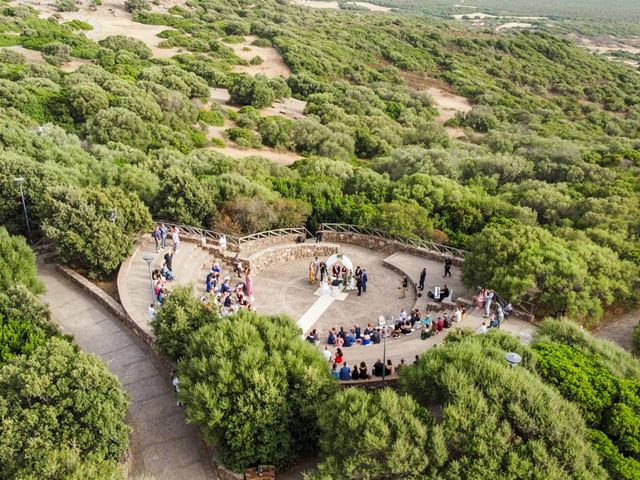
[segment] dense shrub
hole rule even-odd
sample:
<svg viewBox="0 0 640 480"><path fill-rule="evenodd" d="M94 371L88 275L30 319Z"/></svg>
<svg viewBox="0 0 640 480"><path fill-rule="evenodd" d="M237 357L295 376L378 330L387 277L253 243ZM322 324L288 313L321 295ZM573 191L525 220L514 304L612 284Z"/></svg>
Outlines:
<svg viewBox="0 0 640 480"><path fill-rule="evenodd" d="M108 480L121 477L117 463L127 447L129 429L124 421L127 408L127 398L116 378L111 375L105 366L91 356L80 352L66 340L54 338L28 355L16 357L0 367L0 462L3 478L49 478L54 479L87 478Z"/></svg>
<svg viewBox="0 0 640 480"><path fill-rule="evenodd" d="M179 364L179 372L181 389L179 395L186 406L188 419L200 427L206 440L219 446L222 459L229 466L237 470L254 464L271 463L281 467L290 463L300 454L314 450L318 436L318 409L321 402L330 397L333 392L333 384L325 361L315 348L300 338L298 329L289 318L278 316L269 317L243 311L233 316L202 327L190 336L187 352Z"/></svg>
<svg viewBox="0 0 640 480"><path fill-rule="evenodd" d="M483 340L471 336L462 342L451 342L442 347L429 350L413 365L402 370L400 377L403 392L411 394L422 406L441 405L442 418L431 430L433 444L439 447L434 454L430 472L432 477L447 478L526 478L531 479L608 478L599 463L599 458L587 439L587 429L577 409L525 367L510 368L504 359L504 350L493 344L483 344Z"/></svg>
<svg viewBox="0 0 640 480"><path fill-rule="evenodd" d="M64 262L78 265L87 269L90 276L97 277L105 277L112 273L130 253L134 237L151 225L151 218L147 209L135 194L126 193L116 187L104 188L93 187L84 189L70 188L51 189L48 204L49 211L42 228L49 239L53 241L56 251Z"/></svg>
<svg viewBox="0 0 640 480"><path fill-rule="evenodd" d="M34 293L41 293L44 289L42 284L37 277L37 272L35 264L35 254L27 244L23 237L13 236L9 234L4 226L0 226L0 290L5 292L18 284L22 285Z"/></svg>
<svg viewBox="0 0 640 480"><path fill-rule="evenodd" d="M357 388L350 388L342 391L320 407L319 422L321 431L320 446L323 458L317 469L309 478L316 479L374 479L391 478L414 479L425 478L424 472L431 461L431 456L441 452L432 450L429 435L430 416L409 396L397 394L389 388L370 393Z"/></svg>

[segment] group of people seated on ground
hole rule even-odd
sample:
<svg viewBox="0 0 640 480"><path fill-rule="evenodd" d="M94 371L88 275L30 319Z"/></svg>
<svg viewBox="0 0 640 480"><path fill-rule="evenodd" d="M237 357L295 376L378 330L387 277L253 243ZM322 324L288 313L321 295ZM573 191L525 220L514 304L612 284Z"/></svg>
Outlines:
<svg viewBox="0 0 640 480"><path fill-rule="evenodd" d="M214 261L205 281L205 292L201 298L201 302L209 308L218 308L222 316L226 316L236 312L242 308L252 310L252 299L253 295L251 275L251 268L247 269L244 282L238 282L232 287L231 276L223 276L219 262ZM242 264L237 255L233 261L233 270L241 279L243 270Z"/></svg>
<svg viewBox="0 0 640 480"><path fill-rule="evenodd" d="M359 366L355 364L352 369L347 362L343 360L342 353L339 348L336 356L332 364L331 373L334 378L341 381L360 380L366 380L375 377L389 376L400 371L405 365L405 360L401 359L399 363L395 368L391 359L387 359L385 364L379 358L374 365L371 374L369 372L365 362L360 362Z"/></svg>
<svg viewBox="0 0 640 480"><path fill-rule="evenodd" d="M167 268L166 262L164 262L161 268L156 268L152 273L152 279L154 286L154 292L155 298L158 304L162 305L165 299L169 295L170 291L168 287L168 282L176 280L175 274Z"/></svg>
<svg viewBox="0 0 640 480"><path fill-rule="evenodd" d="M465 306L456 306L451 315L445 312L434 320L430 312L426 312L425 317L421 316L419 309L413 309L410 315L403 308L395 321L393 327L375 327L369 322L364 330L357 325L347 331L343 326L338 329L334 327L329 331L326 344L340 348L344 347L348 348L357 345L367 346L380 343L385 336L396 338L402 335L408 335L421 329L423 338L436 334L446 328L450 328L453 322L459 322L463 320L466 314ZM315 328L307 335L306 340L313 344L318 344L321 338Z"/></svg>

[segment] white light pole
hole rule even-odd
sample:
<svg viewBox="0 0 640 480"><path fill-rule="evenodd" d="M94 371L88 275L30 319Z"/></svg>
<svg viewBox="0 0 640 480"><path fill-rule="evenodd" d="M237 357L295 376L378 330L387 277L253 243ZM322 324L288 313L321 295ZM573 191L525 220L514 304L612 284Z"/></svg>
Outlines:
<svg viewBox="0 0 640 480"><path fill-rule="evenodd" d="M156 300L156 299L154 291L153 280L151 272L151 263L155 256L149 253L145 253L143 257L148 266L148 268L150 283L152 299L152 302L155 306Z"/></svg>
<svg viewBox="0 0 640 480"><path fill-rule="evenodd" d="M378 319L378 326L384 331L383 340L383 362L382 379L383 383L385 379L386 367L386 337L387 337L386 333L386 328L387 324L385 320L383 315L380 315Z"/></svg>
<svg viewBox="0 0 640 480"><path fill-rule="evenodd" d="M24 177L15 177L14 182L19 186L21 197L25 220L26 229L28 242L31 244L31 238L29 221L25 198L23 189Z"/></svg>

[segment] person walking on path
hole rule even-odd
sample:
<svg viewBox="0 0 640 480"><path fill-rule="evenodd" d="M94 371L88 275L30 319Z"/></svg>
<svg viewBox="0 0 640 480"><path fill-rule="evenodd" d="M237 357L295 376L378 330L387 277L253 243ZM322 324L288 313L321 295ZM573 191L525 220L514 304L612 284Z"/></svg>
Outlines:
<svg viewBox="0 0 640 480"><path fill-rule="evenodd" d="M168 228L164 225L166 224L161 224L160 226L161 238L162 242L161 243L162 249L167 248L167 244Z"/></svg>
<svg viewBox="0 0 640 480"><path fill-rule="evenodd" d="M178 227L174 227L172 233L173 249L173 253L176 254L179 252L180 240Z"/></svg>
<svg viewBox="0 0 640 480"><path fill-rule="evenodd" d="M408 280L405 274L402 279L400 283L400 294L399 298L401 298L401 299L406 297L406 290L408 286Z"/></svg>
<svg viewBox="0 0 640 480"><path fill-rule="evenodd" d="M219 239L219 248L221 252L222 253L224 253L226 251L227 245L227 240L225 235L222 235Z"/></svg>
<svg viewBox="0 0 640 480"><path fill-rule="evenodd" d="M366 271L366 269L362 269L362 292L365 293L366 293L367 289L368 275Z"/></svg>
<svg viewBox="0 0 640 480"><path fill-rule="evenodd" d="M156 225L155 229L152 233L155 243L156 252L159 252L161 244L162 238L160 227Z"/></svg>
<svg viewBox="0 0 640 480"><path fill-rule="evenodd" d="M418 288L421 291L425 290L424 289L426 277L426 268L423 268L423 269L420 274Z"/></svg>
<svg viewBox="0 0 640 480"><path fill-rule="evenodd" d="M321 243L322 241L323 232L322 229L322 224L317 230L315 235L316 241L315 243Z"/></svg>
<svg viewBox="0 0 640 480"><path fill-rule="evenodd" d="M448 276L449 277L453 276L452 275L451 271L452 263L451 259L447 258L448 259L445 259L444 273L443 278Z"/></svg>

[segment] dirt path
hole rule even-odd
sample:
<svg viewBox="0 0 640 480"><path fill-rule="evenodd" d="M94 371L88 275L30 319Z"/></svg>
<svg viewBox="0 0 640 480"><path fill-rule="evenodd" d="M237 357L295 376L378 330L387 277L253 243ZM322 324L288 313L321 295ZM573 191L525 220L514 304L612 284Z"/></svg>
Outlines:
<svg viewBox="0 0 640 480"><path fill-rule="evenodd" d="M176 406L174 391L168 374L158 361L156 355L107 310L93 298L70 282L51 265L38 262L38 272L48 291L41 298L50 305L53 321L59 325L65 333L73 335L80 348L97 356L106 363L110 371L118 377L131 400L126 420L133 428L130 440L133 462L131 476L142 474L152 475L155 480L173 480L178 479L207 480L216 478L207 459L203 443L196 428L186 423L183 408Z"/></svg>
<svg viewBox="0 0 640 480"><path fill-rule="evenodd" d="M632 336L633 329L640 321L640 309L639 309L623 315L616 320L604 326L593 331L594 335L615 342L627 350L631 351L633 349Z"/></svg>
<svg viewBox="0 0 640 480"><path fill-rule="evenodd" d="M254 36L246 36L243 42L226 44L230 48L231 48L238 57L248 62L257 55L263 59L263 63L256 65L237 65L232 68L234 72L246 73L252 75L261 74L270 77L282 76L283 78L287 78L291 75L291 71L284 61L279 51L273 47L260 47L250 44L258 38Z"/></svg>

